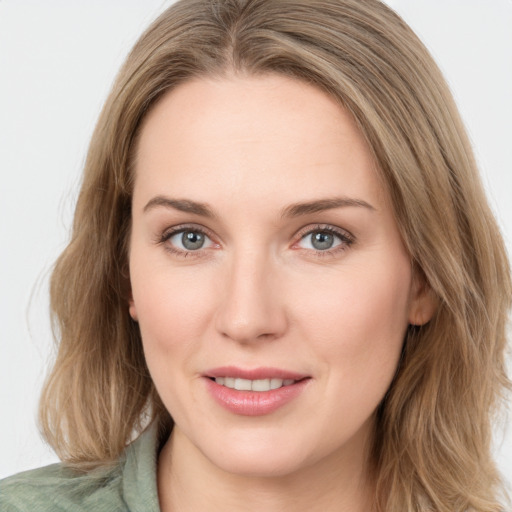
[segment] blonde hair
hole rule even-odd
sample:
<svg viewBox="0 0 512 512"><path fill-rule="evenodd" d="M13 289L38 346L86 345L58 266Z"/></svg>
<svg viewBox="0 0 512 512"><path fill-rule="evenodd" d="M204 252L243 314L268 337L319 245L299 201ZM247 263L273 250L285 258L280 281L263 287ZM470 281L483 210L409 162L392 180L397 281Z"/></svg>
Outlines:
<svg viewBox="0 0 512 512"><path fill-rule="evenodd" d="M410 327L395 380L378 410L371 463L377 479L376 511L498 511L499 476L490 453L492 424L509 384L504 365L505 331L512 294L510 271L502 239L483 192L468 139L448 87L425 47L397 14L377 0L181 0L163 13L140 38L126 61L101 114L90 145L74 219L72 239L57 262L51 281L51 305L59 344L57 358L41 397L40 421L44 435L62 459L73 467L89 468L115 461L128 443L152 420L168 430L173 423L155 391L144 358L138 326L128 315L127 239L129 235L134 155L137 137L144 116L163 94L190 78L236 72L251 74L280 73L315 85L336 99L352 113L372 149L390 193L401 233L414 265L437 298L438 306L434 317L425 327Z"/></svg>

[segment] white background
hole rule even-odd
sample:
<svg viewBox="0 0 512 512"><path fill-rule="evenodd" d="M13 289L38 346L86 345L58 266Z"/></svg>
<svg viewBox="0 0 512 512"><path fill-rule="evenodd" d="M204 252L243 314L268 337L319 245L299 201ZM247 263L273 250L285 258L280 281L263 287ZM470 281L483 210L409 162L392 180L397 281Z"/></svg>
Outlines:
<svg viewBox="0 0 512 512"><path fill-rule="evenodd" d="M131 46L150 21L172 2L157 0L87 0L0 0L0 478L16 472L56 461L56 457L40 440L35 422L37 399L52 347L48 314L47 283L51 265L66 243L80 176L90 135L114 76ZM512 0L387 0L417 32L432 52L447 77L468 127L492 206L503 229L509 251L512 255L512 208L510 198L512 191ZM508 481L512 483L512 431L508 428L505 435L497 434L495 451L501 468Z"/></svg>

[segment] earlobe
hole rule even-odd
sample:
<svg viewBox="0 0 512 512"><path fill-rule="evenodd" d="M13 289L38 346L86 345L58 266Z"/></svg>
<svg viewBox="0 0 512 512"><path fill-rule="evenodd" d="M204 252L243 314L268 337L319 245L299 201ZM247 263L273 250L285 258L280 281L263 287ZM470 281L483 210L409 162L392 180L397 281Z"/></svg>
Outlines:
<svg viewBox="0 0 512 512"><path fill-rule="evenodd" d="M133 298L130 298L129 301L129 313L131 317L134 321L138 321L138 317L135 305Z"/></svg>
<svg viewBox="0 0 512 512"><path fill-rule="evenodd" d="M129 309L129 313L131 317L134 321L138 321L138 317L133 296L130 279L128 264L123 266L121 273L123 285L123 296L128 303Z"/></svg>
<svg viewBox="0 0 512 512"><path fill-rule="evenodd" d="M412 293L411 301L409 311L409 325L420 326L427 324L432 319L437 307L437 299L430 287L425 281L424 277L415 272L411 291Z"/></svg>

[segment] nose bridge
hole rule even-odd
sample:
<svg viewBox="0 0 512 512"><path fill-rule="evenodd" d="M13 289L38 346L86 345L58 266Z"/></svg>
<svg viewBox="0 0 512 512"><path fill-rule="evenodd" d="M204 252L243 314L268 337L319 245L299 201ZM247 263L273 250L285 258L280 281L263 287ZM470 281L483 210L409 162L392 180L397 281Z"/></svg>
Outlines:
<svg viewBox="0 0 512 512"><path fill-rule="evenodd" d="M226 271L225 283L222 291L217 314L217 329L223 335L240 342L249 342L263 338L272 339L281 336L286 327L286 319L284 306L281 302L275 265L264 251L250 250L233 251L233 253Z"/></svg>

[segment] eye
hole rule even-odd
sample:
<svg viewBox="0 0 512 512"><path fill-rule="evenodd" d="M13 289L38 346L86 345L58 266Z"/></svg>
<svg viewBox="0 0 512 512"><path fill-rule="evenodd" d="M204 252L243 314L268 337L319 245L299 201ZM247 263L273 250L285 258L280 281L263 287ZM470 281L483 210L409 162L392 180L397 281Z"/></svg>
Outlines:
<svg viewBox="0 0 512 512"><path fill-rule="evenodd" d="M332 234L333 233L323 232L314 232L306 236L301 240L311 247L307 248L312 248L318 250L327 250L332 248L341 243L339 239Z"/></svg>
<svg viewBox="0 0 512 512"><path fill-rule="evenodd" d="M339 249L344 249L350 246L354 241L353 237L347 233L329 226L320 226L315 229L311 229L305 232L297 244L297 246L303 249L307 249L322 252L326 252Z"/></svg>
<svg viewBox="0 0 512 512"><path fill-rule="evenodd" d="M166 244L170 250L174 252L185 253L193 252L212 247L215 245L208 235L203 231L197 228L181 228L177 228L167 232L162 237L161 242Z"/></svg>

